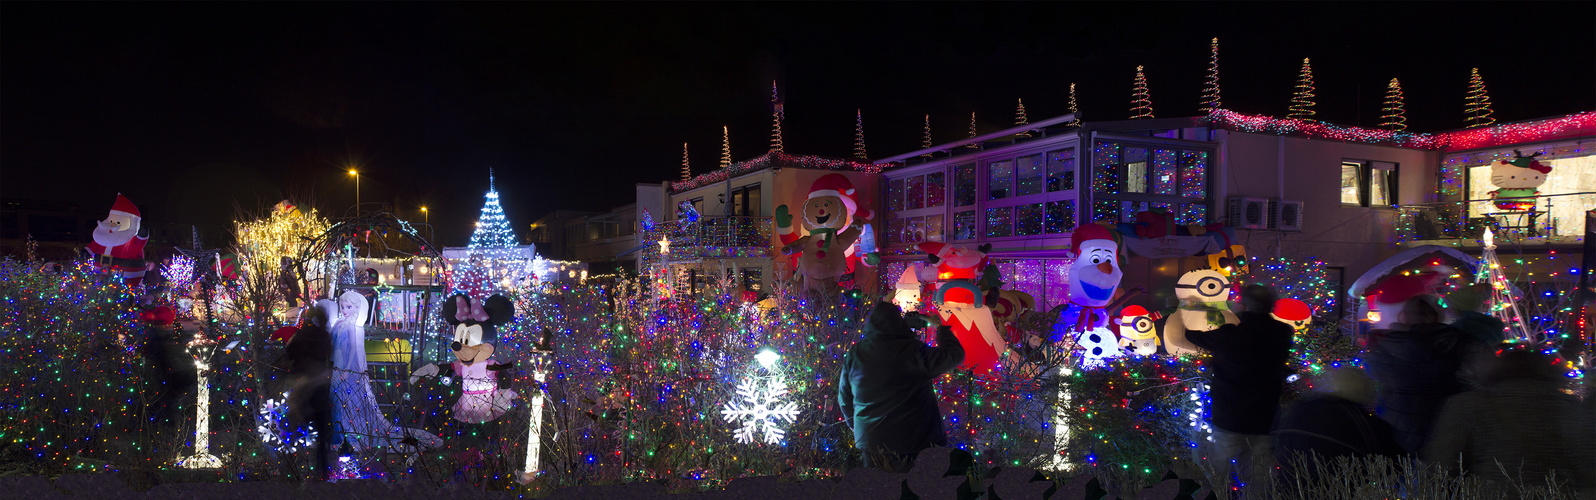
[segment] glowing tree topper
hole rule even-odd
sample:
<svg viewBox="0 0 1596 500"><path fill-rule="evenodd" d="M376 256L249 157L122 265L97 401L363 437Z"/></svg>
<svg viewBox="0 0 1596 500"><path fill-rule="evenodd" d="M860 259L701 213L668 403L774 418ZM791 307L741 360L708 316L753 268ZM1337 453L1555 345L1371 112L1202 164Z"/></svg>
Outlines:
<svg viewBox="0 0 1596 500"><path fill-rule="evenodd" d="M739 382L736 390L739 400L729 402L722 406L722 417L728 423L736 423L740 426L733 433L739 443L751 443L760 440L767 444L780 444L785 434L783 420L789 424L796 420L799 411L796 401L781 401L788 391L784 376L777 365L781 355L767 349L756 355L756 359L767 375L746 377Z"/></svg>

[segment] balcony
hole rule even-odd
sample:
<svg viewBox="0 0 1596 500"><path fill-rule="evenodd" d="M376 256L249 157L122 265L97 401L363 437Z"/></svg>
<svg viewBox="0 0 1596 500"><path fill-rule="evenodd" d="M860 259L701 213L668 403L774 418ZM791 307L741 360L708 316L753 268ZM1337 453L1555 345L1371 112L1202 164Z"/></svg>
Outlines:
<svg viewBox="0 0 1596 500"><path fill-rule="evenodd" d="M1573 245L1581 243L1585 232L1585 212L1596 208L1596 193L1585 192L1511 199L1519 206L1503 200L1482 200L1406 205L1399 207L1396 225L1397 242L1405 247L1434 244L1458 247L1479 247L1485 229L1489 228L1499 240L1528 244Z"/></svg>
<svg viewBox="0 0 1596 500"><path fill-rule="evenodd" d="M659 224L646 235L647 240L639 243L657 242L663 237L669 237L669 260L676 261L723 258L747 257L765 254L765 250L773 246L772 233L772 221L770 217L736 216L704 217L694 221L675 221ZM657 245L649 251L657 253L662 249Z"/></svg>

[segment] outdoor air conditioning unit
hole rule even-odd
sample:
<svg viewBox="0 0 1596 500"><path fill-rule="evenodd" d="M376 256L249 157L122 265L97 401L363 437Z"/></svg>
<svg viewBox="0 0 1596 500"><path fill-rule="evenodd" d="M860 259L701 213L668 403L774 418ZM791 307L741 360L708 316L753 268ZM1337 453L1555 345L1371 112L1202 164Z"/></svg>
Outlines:
<svg viewBox="0 0 1596 500"><path fill-rule="evenodd" d="M1234 197L1229 199L1227 225L1247 229L1268 229L1268 218L1269 200L1264 198Z"/></svg>
<svg viewBox="0 0 1596 500"><path fill-rule="evenodd" d="M1270 200L1269 205L1269 216L1268 226L1270 230L1287 231L1302 231L1302 202L1293 200Z"/></svg>

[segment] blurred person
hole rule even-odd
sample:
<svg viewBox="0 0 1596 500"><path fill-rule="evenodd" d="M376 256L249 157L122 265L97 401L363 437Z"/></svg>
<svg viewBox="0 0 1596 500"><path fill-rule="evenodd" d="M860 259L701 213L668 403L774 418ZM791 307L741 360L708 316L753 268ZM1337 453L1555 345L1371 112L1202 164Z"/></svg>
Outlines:
<svg viewBox="0 0 1596 500"><path fill-rule="evenodd" d="M906 318L897 306L888 302L879 302L874 307L863 329L864 337L849 350L840 373L838 401L845 423L853 430L856 447L862 451L865 466L892 472L907 472L919 451L932 446L947 446L947 436L938 407L933 385L937 378L952 371L964 361L964 350L950 326L941 325L936 317L911 312ZM920 340L914 330L935 325L938 345L933 347Z"/></svg>
<svg viewBox="0 0 1596 500"><path fill-rule="evenodd" d="M284 352L277 364L289 373L291 387L288 399L290 418L298 427L312 429L317 433L315 441L315 467L314 480L326 480L330 469L330 458L334 416L331 389L333 344L331 334L326 330L336 316L336 304L330 300L319 300L305 315L303 325L289 338Z"/></svg>
<svg viewBox="0 0 1596 500"><path fill-rule="evenodd" d="M1441 322L1441 313L1433 296L1421 295L1408 300L1400 312L1398 321L1388 329L1372 331L1367 351L1362 356L1367 372L1377 382L1378 396L1377 413L1394 428L1397 441L1409 454L1416 454L1421 450L1444 400L1467 389L1460 373L1471 346L1478 345L1467 338L1457 329Z"/></svg>
<svg viewBox="0 0 1596 500"><path fill-rule="evenodd" d="M1251 484L1267 477L1267 472L1273 464L1273 441L1270 433L1277 413L1287 374L1287 362L1294 332L1292 327L1271 317L1276 297L1272 288L1252 284L1242 291L1243 312L1236 315L1237 322L1206 331L1186 332L1188 341L1212 355L1212 383L1210 392L1213 433L1213 443L1205 458L1222 464L1216 471L1229 478L1233 462L1243 483Z"/></svg>
<svg viewBox="0 0 1596 500"><path fill-rule="evenodd" d="M1282 466L1280 471L1287 485L1294 484L1295 473L1316 471L1313 460L1315 456L1323 464L1328 464L1341 457L1359 458L1376 455L1396 459L1407 454L1396 441L1391 426L1370 412L1376 400L1375 384L1361 368L1344 366L1330 372L1326 390L1304 396L1283 413L1274 433L1276 440L1275 457Z"/></svg>
<svg viewBox="0 0 1596 500"><path fill-rule="evenodd" d="M1519 483L1522 487L1538 488L1549 474L1577 489L1585 496L1596 492L1596 461L1589 409L1576 397L1563 392L1563 376L1555 358L1530 350L1513 350L1502 354L1488 376L1485 387L1458 395L1445 403L1436 422L1432 439L1423 450L1422 457L1427 461L1449 468L1461 466L1464 473L1496 481Z"/></svg>
<svg viewBox="0 0 1596 500"><path fill-rule="evenodd" d="M1485 308L1484 301L1492 295L1491 285L1481 283L1463 286L1447 297L1448 309L1453 318L1451 324L1467 342L1464 348L1463 358L1459 376L1467 390L1483 386L1484 374L1495 360L1494 347L1505 341L1505 323L1498 317L1482 312Z"/></svg>

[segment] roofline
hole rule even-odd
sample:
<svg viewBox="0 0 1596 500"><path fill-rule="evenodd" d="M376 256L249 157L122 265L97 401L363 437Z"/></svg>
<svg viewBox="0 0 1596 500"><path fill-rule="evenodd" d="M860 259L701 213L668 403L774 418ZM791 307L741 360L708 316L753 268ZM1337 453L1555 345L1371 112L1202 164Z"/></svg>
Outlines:
<svg viewBox="0 0 1596 500"><path fill-rule="evenodd" d="M953 142L946 143L874 161L872 163L879 165L902 162L907 159L936 152L949 150L959 147L1044 128L1077 120L1079 113L1070 113L1065 115L1025 124Z"/></svg>

